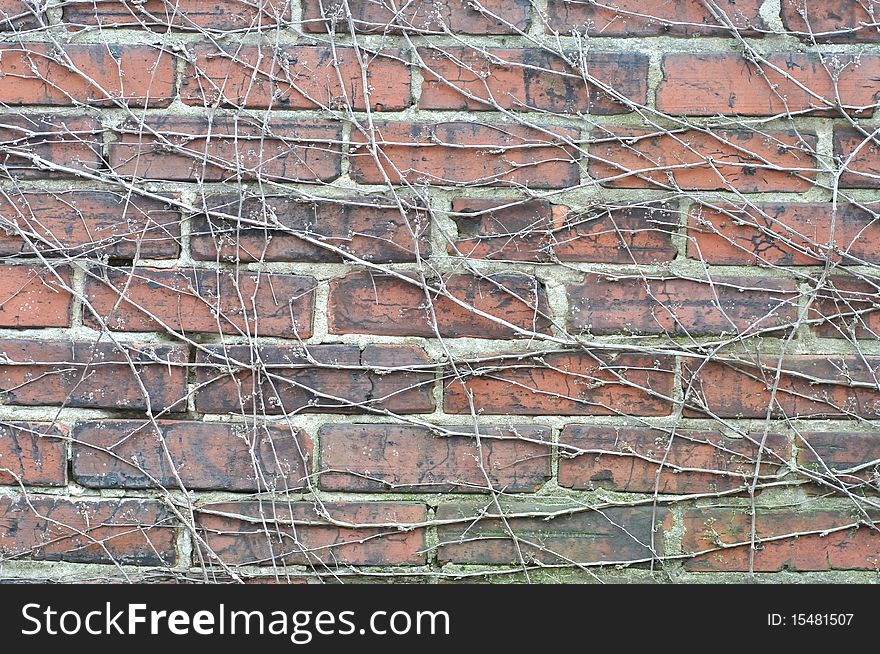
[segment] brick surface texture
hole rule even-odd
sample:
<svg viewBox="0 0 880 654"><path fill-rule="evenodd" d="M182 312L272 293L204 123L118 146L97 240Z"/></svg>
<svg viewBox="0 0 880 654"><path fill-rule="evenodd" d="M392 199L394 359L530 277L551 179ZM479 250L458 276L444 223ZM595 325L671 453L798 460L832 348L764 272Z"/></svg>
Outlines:
<svg viewBox="0 0 880 654"><path fill-rule="evenodd" d="M880 564L880 4L874 0L602 0L144 0L72 0L58 4L0 0L0 582L11 581L420 581L877 582Z"/></svg>

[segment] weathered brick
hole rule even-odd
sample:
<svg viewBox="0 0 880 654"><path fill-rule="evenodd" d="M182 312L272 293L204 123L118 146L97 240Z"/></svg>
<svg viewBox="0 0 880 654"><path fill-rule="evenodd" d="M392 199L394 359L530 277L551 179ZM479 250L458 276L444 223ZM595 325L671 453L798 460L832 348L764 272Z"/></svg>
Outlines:
<svg viewBox="0 0 880 654"><path fill-rule="evenodd" d="M499 357L467 368L459 363L458 369L464 378L445 381L444 409L447 413L470 414L472 409L467 394L472 394L475 411L488 414L539 415L668 415L672 412L673 361L670 357L596 351Z"/></svg>
<svg viewBox="0 0 880 654"><path fill-rule="evenodd" d="M0 44L0 79L7 78L7 83L0 85L0 102L9 105L52 105L69 106L82 105L113 106L120 104L130 107L168 107L175 95L175 60L170 53L151 46L128 45L78 44L65 45L61 53L53 45L38 43Z"/></svg>
<svg viewBox="0 0 880 654"><path fill-rule="evenodd" d="M762 450L763 433L740 438L727 437L716 431L698 431L685 429L665 430L642 427L623 427L569 424L560 435L559 485L576 489L600 488L624 492L673 494L714 493L748 488L754 480L760 454L759 483L773 481L784 469L790 454L790 447L786 438L776 434L769 434Z"/></svg>
<svg viewBox="0 0 880 654"><path fill-rule="evenodd" d="M371 334L397 336L449 337L504 338L525 337L529 335L517 332L514 327L531 332L548 332L550 325L546 294L543 284L531 276L515 273L492 275L484 277L468 274L454 274L442 279L428 279L427 284L438 291L424 291L417 275L407 275L413 282L405 281L394 275L356 272L330 282L328 329L331 334ZM463 303L464 307L440 291Z"/></svg>
<svg viewBox="0 0 880 654"><path fill-rule="evenodd" d="M722 417L763 418L767 417L808 418L854 416L873 419L880 415L880 389L876 386L880 367L880 356L810 355L788 355L778 364L778 355L765 355L759 360L763 367L756 365L756 360L721 361L717 359L707 362L697 359L685 361L682 368L688 415L702 416L707 412ZM781 372L777 391L771 406L771 398L778 367Z"/></svg>
<svg viewBox="0 0 880 654"><path fill-rule="evenodd" d="M876 136L871 135L875 128L862 125L861 131L854 128L835 126L833 135L834 151L835 158L846 166L844 171L839 178L839 185L843 188L864 188L871 189L880 188L880 144ZM862 134L864 130L867 135Z"/></svg>
<svg viewBox="0 0 880 654"><path fill-rule="evenodd" d="M827 432L811 431L800 431L797 438L798 455L797 459L798 465L831 480L836 487L843 483L852 491L872 489L876 492L880 489L880 435L874 432L834 431ZM823 485L822 491L827 492L828 487Z"/></svg>
<svg viewBox="0 0 880 654"><path fill-rule="evenodd" d="M824 264L826 260L856 264L880 262L880 224L872 213L853 204L841 203L824 203L757 203L744 207L722 204L711 207L695 204L688 215L688 256L710 264L783 266Z"/></svg>
<svg viewBox="0 0 880 654"><path fill-rule="evenodd" d="M781 0L781 14L783 23L787 32L794 33L811 43L814 39L819 42L880 42L880 31L877 24L875 0L866 1L860 0Z"/></svg>
<svg viewBox="0 0 880 654"><path fill-rule="evenodd" d="M339 249L361 259L379 263L395 263L416 261L416 253L421 257L427 256L430 250L428 240L429 216L420 206L398 205L393 199L344 197L338 200L305 201L287 196L248 197L222 194L205 198L206 212L195 217L192 223L190 245L193 257L199 260L244 261L297 261L323 263L344 261L345 257L334 250ZM220 214L236 217L227 219Z"/></svg>
<svg viewBox="0 0 880 654"><path fill-rule="evenodd" d="M162 32L169 26L177 30L198 31L205 30L249 32L261 29L274 29L291 17L290 4L287 0L175 0L173 5L164 0L146 0L142 2L132 2L128 0L74 0L64 5L64 21L70 30L82 25L87 26L149 28Z"/></svg>
<svg viewBox="0 0 880 654"><path fill-rule="evenodd" d="M730 28L714 16L708 5L692 0L666 0L648 5L641 0L603 0L597 3L590 0L548 0L548 28L567 34L574 30L594 36L642 37L647 36L715 36L732 35ZM755 36L766 27L760 12L763 0L716 0L713 4L742 35Z"/></svg>
<svg viewBox="0 0 880 654"><path fill-rule="evenodd" d="M659 529L655 532L653 525L662 523L667 513L667 509L648 506L588 510L581 506L528 503L507 503L503 507L509 515L503 520L499 519L497 506L478 503L440 503L435 516L440 521L459 521L438 525L438 559L440 563L487 564L503 564L535 561L547 564L574 563L584 565L645 563L663 554L663 534ZM552 513L552 520L542 517ZM524 517L536 513L537 517Z"/></svg>
<svg viewBox="0 0 880 654"><path fill-rule="evenodd" d="M262 425L179 421L101 420L78 424L74 430L72 470L73 477L84 486L98 488L179 488L181 483L188 490L253 491L287 491L306 487L312 449L311 441L302 430Z"/></svg>
<svg viewBox="0 0 880 654"><path fill-rule="evenodd" d="M527 30L531 13L531 0L481 0L478 6L486 10L482 11L467 0L409 0L403 3L386 0L303 0L303 29L308 32L350 32L349 16L356 32L381 34L407 32L444 33L448 31L455 33L484 35L509 34Z"/></svg>
<svg viewBox="0 0 880 654"><path fill-rule="evenodd" d="M148 565L173 565L177 558L175 543L175 525L168 510L160 502L138 499L109 499L73 500L63 497L43 495L0 497L0 551L5 559L17 558L67 562Z"/></svg>
<svg viewBox="0 0 880 654"><path fill-rule="evenodd" d="M360 565L405 565L422 564L426 562L424 528L405 526L421 524L426 520L426 508L423 504L378 502L363 503L322 502L320 512L313 503L271 502L248 501L204 505L197 513L197 523L208 546L225 564L301 565L318 563Z"/></svg>
<svg viewBox="0 0 880 654"><path fill-rule="evenodd" d="M480 427L478 440L473 427L445 427L455 435L433 434L429 428L391 424L331 424L322 426L320 433L321 453L320 487L329 490L364 492L396 491L401 492L488 492L492 490L507 492L532 492L538 490L550 477L550 463L549 428L534 425L519 425L508 428Z"/></svg>
<svg viewBox="0 0 880 654"><path fill-rule="evenodd" d="M629 206L598 205L576 210L539 200L457 198L453 200L451 217L458 225L459 239L448 247L449 253L476 259L547 262L554 260L597 263L649 263L672 260L677 254L670 235L678 221L675 205L649 203Z"/></svg>
<svg viewBox="0 0 880 654"><path fill-rule="evenodd" d="M350 47L270 46L243 46L239 44L229 50L209 45L198 44L193 47L181 88L181 98L184 103L199 106L225 106L283 110L323 107L365 109L367 100L363 87L363 76L367 79L370 108L374 110L399 110L411 105L410 72L400 50L383 51L375 54L361 53ZM363 67L359 55L363 56Z"/></svg>
<svg viewBox="0 0 880 654"><path fill-rule="evenodd" d="M86 282L85 296L92 310L85 309L85 323L100 330L103 324L115 331L160 331L220 333L307 338L311 336L316 280L308 276L268 273L252 273L194 269L161 269L136 267L131 269L109 269L100 277L89 277Z"/></svg>
<svg viewBox="0 0 880 654"><path fill-rule="evenodd" d="M138 256L142 258L176 258L179 252L180 226L180 212L158 200L111 192L95 191L73 191L51 192L40 191L4 194L0 199L0 223L6 231L0 230L0 256L41 254L72 256L79 255L128 259Z"/></svg>
<svg viewBox="0 0 880 654"><path fill-rule="evenodd" d="M532 49L437 48L420 48L417 53L425 65L419 107L426 109L469 110L491 110L497 106L518 111L542 111L561 113L617 114L629 111L625 100L642 105L647 101L648 56L637 53L614 53L590 51L580 56L572 54L568 61L544 50ZM578 63L578 68L571 66L570 61Z"/></svg>
<svg viewBox="0 0 880 654"><path fill-rule="evenodd" d="M68 341L41 341L29 339L5 339L0 341L0 390L5 404L128 409L144 410L149 405L153 410L186 411L186 368L188 348L180 346L149 344L126 344L118 347L106 342Z"/></svg>
<svg viewBox="0 0 880 654"><path fill-rule="evenodd" d="M0 266L0 327L25 328L48 327L66 327L70 325L73 297L68 289L71 288L71 269L66 266L42 266L16 265L14 266Z"/></svg>
<svg viewBox="0 0 880 654"><path fill-rule="evenodd" d="M806 131L753 130L715 130L710 133L695 131L660 132L628 127L606 127L593 131L590 152L589 174L604 186L626 188L652 188L700 190L735 190L743 192L787 191L802 192L810 189L816 176L814 156L816 141L815 135Z"/></svg>
<svg viewBox="0 0 880 654"><path fill-rule="evenodd" d="M657 91L657 107L661 112L677 115L711 116L721 114L735 114L753 116L770 116L809 113L839 114L838 104L850 114L871 116L880 87L880 57L868 55L845 55L823 60L819 56L805 53L772 54L756 65L737 53L696 53L692 54L666 54L661 65L664 77Z"/></svg>
<svg viewBox="0 0 880 654"><path fill-rule="evenodd" d="M0 31L9 31L35 28L40 22L39 17L44 18L43 12L39 9L28 3L23 0L0 0Z"/></svg>
<svg viewBox="0 0 880 654"><path fill-rule="evenodd" d="M368 345L362 352L357 346L339 345L320 345L308 347L266 345L257 347L231 345L227 346L207 346L196 353L197 375L196 409L201 412L220 413L253 413L330 412L353 413L384 410L396 413L428 413L434 410L432 395L433 370L423 350L414 346ZM426 371L409 371L410 366L422 366ZM258 359L260 364L256 378L253 370Z"/></svg>
<svg viewBox="0 0 880 654"><path fill-rule="evenodd" d="M578 139L578 129L551 127L540 129L510 124L498 126L465 122L424 123L386 122L376 124L376 141L383 154L379 157L380 169L366 145L366 137L360 132L353 133L352 176L357 182L371 184L406 181L412 184L428 184L444 186L475 186L520 184L534 188L563 188L578 184L579 176L576 151L564 143L564 139L573 140Z"/></svg>
<svg viewBox="0 0 880 654"><path fill-rule="evenodd" d="M85 172L97 172L101 164L100 124L95 118L84 116L2 113L0 117L0 161L4 174L17 179L45 178L49 169L52 176L67 176Z"/></svg>
<svg viewBox="0 0 880 654"><path fill-rule="evenodd" d="M729 333L743 334L783 328L794 323L798 314L796 286L793 281L765 278L714 276L707 280L696 280L676 278L655 278L648 276L618 278L603 274L587 274L583 281L567 286L572 328L599 334L631 333L646 334L695 335Z"/></svg>
<svg viewBox="0 0 880 654"><path fill-rule="evenodd" d="M5 422L0 425L0 485L51 486L65 486L67 482L67 431L64 427L48 422Z"/></svg>
<svg viewBox="0 0 880 654"><path fill-rule="evenodd" d="M329 181L339 176L341 163L340 141L341 129L340 125L324 121L303 120L292 122L275 119L264 125L244 119L221 117L208 121L200 117L180 116L149 117L138 123L127 123L117 130L118 141L109 144L109 165L119 176L176 181L227 181L241 178L247 180L257 179L310 182Z"/></svg>
<svg viewBox="0 0 880 654"><path fill-rule="evenodd" d="M755 514L758 547L754 552L753 567L756 572L847 570L880 570L880 540L877 536L876 527L841 528L857 524L861 519L842 511L826 510L799 511L792 509L769 510L764 508ZM748 571L752 536L751 530L752 516L748 510L728 508L690 509L685 513L685 534L683 538L684 553L709 552L685 561L685 569L696 571Z"/></svg>
<svg viewBox="0 0 880 654"><path fill-rule="evenodd" d="M815 298L806 317L812 321L818 321L811 326L812 330L820 336L834 338L850 338L853 334L858 338L876 338L880 332L880 290L875 282L850 277L834 276L828 278L822 288L815 292Z"/></svg>

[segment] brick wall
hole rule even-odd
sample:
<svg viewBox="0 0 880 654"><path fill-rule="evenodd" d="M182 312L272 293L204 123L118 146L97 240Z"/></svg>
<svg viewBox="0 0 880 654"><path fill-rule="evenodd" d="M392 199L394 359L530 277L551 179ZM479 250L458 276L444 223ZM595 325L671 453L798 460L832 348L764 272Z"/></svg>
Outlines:
<svg viewBox="0 0 880 654"><path fill-rule="evenodd" d="M874 118L880 86L880 3L875 0L576 0L187 0L0 2L0 579L157 581L522 580L536 581L657 580L877 581L880 568L880 275L880 140Z"/></svg>

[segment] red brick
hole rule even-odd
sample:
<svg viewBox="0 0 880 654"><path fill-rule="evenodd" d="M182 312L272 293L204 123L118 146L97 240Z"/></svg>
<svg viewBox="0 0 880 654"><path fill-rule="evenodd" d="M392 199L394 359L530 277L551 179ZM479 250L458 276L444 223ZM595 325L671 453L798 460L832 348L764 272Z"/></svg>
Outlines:
<svg viewBox="0 0 880 654"><path fill-rule="evenodd" d="M772 417L801 418L856 416L873 419L880 415L880 392L876 381L880 372L880 357L872 356L810 355L789 355L784 358L780 367L782 373L773 405L769 403L778 365L778 356L773 354L761 357L762 370L753 360L744 359L738 362L686 360L683 366L683 383L686 390L687 415L703 416L707 411L721 417L765 418L768 414Z"/></svg>
<svg viewBox="0 0 880 654"><path fill-rule="evenodd" d="M136 420L102 420L78 424L74 432L72 474L79 484L96 488L180 488L178 478L188 490L254 491L287 491L306 487L312 449L311 441L303 431L283 427L222 423L159 421L155 423Z"/></svg>
<svg viewBox="0 0 880 654"><path fill-rule="evenodd" d="M538 110L559 113L619 114L630 111L620 97L641 105L645 105L647 90L648 56L636 53L614 53L590 51L582 56L572 55L571 60L578 62L579 68L572 67L563 58L540 49L495 49L447 48L419 48L418 53L425 66L419 107L426 109L473 110L493 110L496 105L506 109L528 111ZM613 95L602 89L613 89Z"/></svg>
<svg viewBox="0 0 880 654"><path fill-rule="evenodd" d="M331 334L366 334L435 337L438 332L442 337L509 338L529 336L496 321L503 321L528 332L549 332L550 325L546 294L542 283L530 276L516 273L492 275L485 278L468 274L452 274L441 280L427 279L430 288L440 289L467 306L462 306L438 291L424 291L417 275L406 275L414 281L409 282L392 275L356 272L330 282L328 328Z"/></svg>
<svg viewBox="0 0 880 654"><path fill-rule="evenodd" d="M73 296L68 290L71 286L71 271L67 266L54 268L50 264L40 267L24 265L0 266L0 327L24 328L45 327L70 327Z"/></svg>
<svg viewBox="0 0 880 654"><path fill-rule="evenodd" d="M815 293L815 300L810 306L807 318L812 321L820 321L812 325L812 330L819 336L833 338L851 338L853 334L858 338L877 338L880 331L880 292L876 283L866 280L849 277L835 276L826 279L826 284Z"/></svg>
<svg viewBox="0 0 880 654"><path fill-rule="evenodd" d="M685 429L664 430L641 427L621 427L571 424L565 427L560 437L559 485L581 490L604 489L626 492L675 494L714 493L748 488L753 481L760 451L761 459L759 483L774 481L784 470L790 454L790 447L786 438L771 433L761 451L762 433L754 434L741 438L732 438L715 431L697 431Z"/></svg>
<svg viewBox="0 0 880 654"><path fill-rule="evenodd" d="M595 565L602 563L622 565L647 562L663 554L663 536L660 530L654 531L654 523L663 523L667 509L645 506L594 510L575 505L524 503L510 503L502 506L508 516L502 521L493 503L487 508L483 502L479 504L453 503L439 505L436 514L437 520L459 520L448 524L440 524L437 529L439 542L438 557L439 563L486 564L530 563ZM536 517L514 517L518 514L537 513L540 517L552 513L554 518Z"/></svg>
<svg viewBox="0 0 880 654"><path fill-rule="evenodd" d="M754 552L754 568L755 572L849 570L880 570L880 540L875 529L865 526L856 529L840 529L858 523L861 519L842 511L826 510L797 511L792 509L765 510L756 513L756 535L760 544ZM685 514L684 553L692 553L715 550L685 561L685 568L694 571L748 571L751 539L751 516L748 509L716 508L712 509L690 509Z"/></svg>
<svg viewBox="0 0 880 654"><path fill-rule="evenodd" d="M814 40L821 42L880 42L880 31L877 26L876 9L872 0L867 3L863 0L781 0L781 13L783 23L787 32L794 33L810 43ZM875 11L874 15L869 13L869 7Z"/></svg>
<svg viewBox="0 0 880 654"><path fill-rule="evenodd" d="M15 82L0 85L0 102L9 105L53 105L68 106L81 105L114 106L118 103L130 107L168 107L175 95L175 62L172 55L152 46L88 44L65 45L62 53L49 44L27 43L23 44L0 44L0 79L7 77Z"/></svg>
<svg viewBox="0 0 880 654"><path fill-rule="evenodd" d="M0 485L49 486L65 486L67 482L67 429L49 422L5 422L0 425Z"/></svg>
<svg viewBox="0 0 880 654"><path fill-rule="evenodd" d="M816 136L807 132L783 131L714 130L711 134L695 131L667 133L627 127L607 127L593 132L590 153L589 174L604 186L624 188L652 188L700 190L735 190L743 192L785 191L803 192L812 188L816 173L814 156Z"/></svg>
<svg viewBox="0 0 880 654"><path fill-rule="evenodd" d="M475 411L488 414L539 415L606 415L657 416L670 414L674 372L671 357L592 351L501 357L485 361L469 370L459 364L463 379L452 378L445 383L444 409L447 413L471 414L468 392L472 394Z"/></svg>
<svg viewBox="0 0 880 654"><path fill-rule="evenodd" d="M520 425L509 428L479 427L479 445L473 427L444 427L455 435L434 434L429 428L391 424L332 424L321 427L321 487L328 490L360 492L487 492L491 490L502 492L535 492L550 478L550 455L549 428L533 425Z"/></svg>
<svg viewBox="0 0 880 654"><path fill-rule="evenodd" d="M228 51L209 45L194 45L181 87L181 97L184 103L199 106L228 106L267 109L312 109L318 107L349 108L363 110L367 104L363 88L364 71L358 54L364 57L369 92L370 106L373 110L399 110L411 105L410 73L401 50L382 51L376 54L359 53L353 48L344 47L272 46L237 46Z"/></svg>
<svg viewBox="0 0 880 654"><path fill-rule="evenodd" d="M0 232L0 256L45 254L104 256L112 258L177 258L179 251L180 225L180 212L161 201L119 193L95 191L42 192L9 193L0 198L0 224L13 233Z"/></svg>
<svg viewBox="0 0 880 654"><path fill-rule="evenodd" d="M107 342L96 343L84 341L42 341L18 339L3 339L0 343L0 390L6 405L36 405L143 410L147 408L147 399L152 410L186 411L186 366L188 351L186 347L154 344L145 345L131 344L117 347ZM141 383L146 391L147 398L141 388Z"/></svg>
<svg viewBox="0 0 880 654"><path fill-rule="evenodd" d="M199 388L196 394L196 410L210 413L266 413L317 412L366 413L375 410L397 413L430 413L435 409L432 396L433 374L429 360L421 349L413 346L369 345L362 351L355 345L319 345L309 347L306 352L301 347L266 345L254 350L248 346L225 346L206 346L198 351L196 381ZM264 369L254 378L253 363L258 355ZM409 371L411 366L422 366L425 371Z"/></svg>
<svg viewBox="0 0 880 654"><path fill-rule="evenodd" d="M159 502L137 499L109 499L73 500L63 497L43 495L0 497L0 549L7 560L13 558L84 563L101 563L145 565L173 565L177 559L175 543L176 530L169 513Z"/></svg>
<svg viewBox="0 0 880 654"><path fill-rule="evenodd" d="M573 30L595 36L625 37L660 36L690 36L703 35L716 36L731 35L730 30L714 16L708 7L698 0L666 0L656 3L647 4L642 0L603 0L597 3L590 0L548 0L548 24L550 29L569 34ZM766 26L760 14L761 0L715 0L714 4L742 35L757 36L756 30L764 30Z"/></svg>
<svg viewBox="0 0 880 654"><path fill-rule="evenodd" d="M36 11L28 4L21 0L0 0L0 31L9 31L35 28L40 22L36 16L44 17L43 11Z"/></svg>
<svg viewBox="0 0 880 654"><path fill-rule="evenodd" d="M142 3L135 3L128 0L74 0L64 6L63 20L68 29L73 30L82 25L98 25L104 27L132 27L141 29L145 26L163 32L169 26L176 30L199 31L205 29L223 31L251 32L261 29L275 29L282 22L290 19L290 3L285 0L177 0L171 5L165 0L146 0Z"/></svg>
<svg viewBox="0 0 880 654"><path fill-rule="evenodd" d="M880 225L871 213L853 204L839 203L836 208L830 203L758 203L744 207L722 204L712 207L695 204L688 215L688 256L712 264L785 266L808 265L824 265L826 260L855 264L880 262Z"/></svg>
<svg viewBox="0 0 880 654"><path fill-rule="evenodd" d="M711 116L721 114L735 114L753 116L770 116L809 113L838 114L837 101L853 115L870 115L873 111L876 97L880 90L880 57L868 55L837 55L822 62L819 56L805 53L790 53L770 55L757 66L737 53L698 53L694 54L666 54L662 66L664 78L657 89L657 110L674 115Z"/></svg>
<svg viewBox="0 0 880 654"><path fill-rule="evenodd" d="M367 148L365 136L359 132L353 134L352 176L357 182L371 184L385 183L386 175L391 182L398 183L405 179L409 184L456 185L475 186L520 184L533 188L563 188L575 185L580 181L575 149L562 143L562 139L578 139L578 129L551 127L546 133L535 128L507 124L496 126L467 122L425 123L385 122L376 125L376 144L382 152L379 159L381 171Z"/></svg>
<svg viewBox="0 0 880 654"><path fill-rule="evenodd" d="M193 218L190 245L193 257L199 260L246 261L295 261L328 263L346 260L330 248L336 248L368 261L381 263L415 262L417 250L420 257L429 255L428 233L429 219L427 212L418 206L404 204L402 208L392 199L353 197L322 201L305 201L288 196L245 197L239 194L210 195L205 201L207 212ZM218 214L235 217L228 219Z"/></svg>
<svg viewBox="0 0 880 654"><path fill-rule="evenodd" d="M303 29L308 32L350 32L347 16L350 14L355 31L363 33L386 33L415 32L478 34L514 34L528 29L531 7L531 0L481 0L479 4L486 11L479 11L474 4L466 0L409 0L405 2L392 2L388 0L345 0L303 0Z"/></svg>
<svg viewBox="0 0 880 654"><path fill-rule="evenodd" d="M839 179L839 185L843 188L864 188L871 189L880 188L880 145L876 136L872 137L863 135L857 129L838 126L834 128L833 140L835 157L847 167ZM869 135L875 130L871 127L861 126Z"/></svg>
<svg viewBox="0 0 880 654"><path fill-rule="evenodd" d="M209 548L226 564L299 565L318 563L360 565L403 565L422 564L426 562L424 528L405 526L421 524L427 519L425 505L410 503L358 503L322 502L320 513L313 502L248 502L207 504L197 512L197 523Z"/></svg>
<svg viewBox="0 0 880 654"><path fill-rule="evenodd" d="M341 127L328 122L306 120L290 121L272 120L266 126L242 119L221 117L208 121L198 117L174 116L147 117L143 123L128 123L119 130L118 141L109 144L109 164L120 176L175 181L229 181L237 179L315 182L334 179L340 175L341 156L340 149Z"/></svg>
<svg viewBox="0 0 880 654"><path fill-rule="evenodd" d="M716 276L704 281L675 278L627 277L618 278L603 274L588 274L581 283L572 284L567 287L573 329L598 334L628 333L681 335L728 334L742 334L773 330L793 324L798 314L796 286L793 281L763 278Z"/></svg>
<svg viewBox="0 0 880 654"><path fill-rule="evenodd" d="M92 307L85 309L84 323L97 329L103 328L94 313L113 331L160 331L219 333L308 338L311 334L315 281L313 277L287 274L231 272L215 270L134 268L107 270L102 278L91 277L86 280L85 297Z"/></svg>
<svg viewBox="0 0 880 654"><path fill-rule="evenodd" d="M554 205L541 200L457 198L453 200L451 217L458 225L459 239L448 247L449 253L470 258L515 261L549 262L553 260L598 263L650 263L673 260L677 253L670 236L678 221L678 213L673 205L650 204L624 206L596 205L575 211L563 205Z"/></svg>
<svg viewBox="0 0 880 654"><path fill-rule="evenodd" d="M11 113L0 114L0 163L4 168L4 172L15 179L45 178L49 173L53 177L64 177L81 172L97 172L101 164L100 123L93 117ZM56 167L70 170L60 170Z"/></svg>
<svg viewBox="0 0 880 654"><path fill-rule="evenodd" d="M880 434L869 432L847 432L843 431L823 432L802 432L798 433L798 465L829 479L836 487L842 483L848 485L848 490L853 491L869 489L880 490ZM828 489L823 485L823 491Z"/></svg>

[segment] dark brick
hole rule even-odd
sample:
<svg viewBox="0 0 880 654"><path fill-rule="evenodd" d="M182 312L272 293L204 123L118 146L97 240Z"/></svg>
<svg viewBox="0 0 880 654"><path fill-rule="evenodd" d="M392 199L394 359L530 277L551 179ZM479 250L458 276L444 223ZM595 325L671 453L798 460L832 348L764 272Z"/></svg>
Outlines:
<svg viewBox="0 0 880 654"><path fill-rule="evenodd" d="M194 259L203 260L242 261L295 261L328 263L343 261L345 257L329 248L335 248L371 262L392 263L416 261L416 251L422 258L429 254L428 234L429 218L427 212L418 206L400 206L392 199L347 197L338 200L310 201L284 196L249 197L223 194L205 198L206 212L195 217L192 224L191 247ZM228 219L218 214L233 216Z"/></svg>
<svg viewBox="0 0 880 654"><path fill-rule="evenodd" d="M402 3L397 2L366 0L314 0L303 0L303 29L308 32L349 32L348 14L356 32L364 33L393 34L404 32L455 33L482 35L511 34L527 30L531 13L531 0L482 0L478 5L487 11L481 11L467 0L408 0Z"/></svg>
<svg viewBox="0 0 880 654"><path fill-rule="evenodd" d="M433 411L434 403L431 395L433 372L423 351L414 346L370 345L362 351L355 345L316 345L305 350L297 346L260 345L256 351L248 346L207 346L197 353L197 376L196 410L211 413L257 413L326 412L357 413L375 409L401 413L427 413ZM427 372L414 372L402 369L414 365L427 366ZM253 370L257 355L262 364L255 380Z"/></svg>
<svg viewBox="0 0 880 654"><path fill-rule="evenodd" d="M439 563L488 564L530 563L595 565L600 564L624 565L647 562L663 554L663 534L659 529L655 532L653 525L662 523L668 513L666 509L647 506L590 510L581 506L526 503L505 503L502 507L508 515L502 522L494 502L475 504L440 504L436 512L437 521L461 520L438 526ZM515 517L519 514L538 513L537 517ZM554 515L551 519L541 517L549 514Z"/></svg>
<svg viewBox="0 0 880 654"><path fill-rule="evenodd" d="M209 548L226 564L297 565L315 564L384 565L409 565L426 563L424 528L400 528L422 523L427 519L425 505L410 503L358 503L322 502L320 513L313 503L270 502L248 501L205 505L197 513L197 523Z"/></svg>
<svg viewBox="0 0 880 654"><path fill-rule="evenodd" d="M173 565L177 558L175 543L176 528L169 511L158 502L138 499L105 499L73 500L63 497L42 495L0 497L0 550L5 560L14 558L81 563L103 563L145 565Z"/></svg>
<svg viewBox="0 0 880 654"><path fill-rule="evenodd" d="M715 276L707 281L676 278L629 277L615 278L602 274L588 274L581 283L572 284L567 287L571 313L571 324L574 330L587 330L597 334L635 333L642 334L696 335L713 334L744 334L789 327L795 322L798 313L796 286L793 281L765 278Z"/></svg>
<svg viewBox="0 0 880 654"><path fill-rule="evenodd" d="M187 490L247 491L290 490L305 488L312 448L310 438L300 430L270 426L221 423L159 421L155 423L133 420L103 420L81 423L75 428L73 446L73 477L83 486L98 488L180 488L179 479Z"/></svg>
<svg viewBox="0 0 880 654"><path fill-rule="evenodd" d="M569 60L578 62L579 68L572 67L561 57L540 49L508 49L456 48L419 48L418 55L425 65L419 107L425 109L466 110L493 110L496 105L508 110L562 113L618 114L630 111L625 100L644 106L647 95L648 57L638 53L613 53L589 51L581 55L571 54ZM613 89L613 94L602 90Z"/></svg>
<svg viewBox="0 0 880 654"><path fill-rule="evenodd" d="M448 247L450 253L476 259L548 262L556 260L563 261L599 263L649 263L672 260L677 253L670 237L678 221L677 211L674 205L652 203L627 206L599 205L577 210L540 200L490 199L457 198L453 201L451 218L458 224L459 239Z"/></svg>

